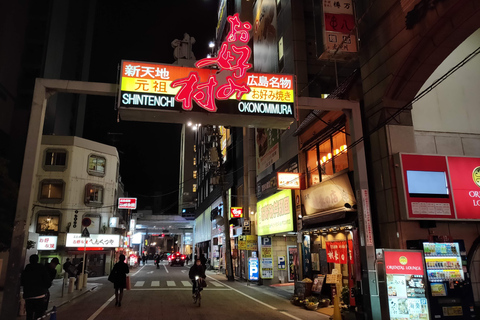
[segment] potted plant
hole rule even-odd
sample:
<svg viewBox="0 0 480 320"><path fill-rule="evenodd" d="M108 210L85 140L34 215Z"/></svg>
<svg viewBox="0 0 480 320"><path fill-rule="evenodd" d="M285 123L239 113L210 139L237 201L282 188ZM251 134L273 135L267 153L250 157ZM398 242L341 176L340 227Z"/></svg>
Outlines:
<svg viewBox="0 0 480 320"><path fill-rule="evenodd" d="M291 303L297 306L301 306L303 302L303 300L299 299L301 298L296 295L294 295L291 300Z"/></svg>
<svg viewBox="0 0 480 320"><path fill-rule="evenodd" d="M311 310L315 310L318 308L319 302L318 298L317 298L313 296L308 296L310 297L305 298L304 305L306 309Z"/></svg>
<svg viewBox="0 0 480 320"><path fill-rule="evenodd" d="M342 304L343 304L341 309L342 317L343 320L352 320L356 319L355 310L354 312L354 307L350 307L350 290L348 286L344 286L342 289L340 299L341 297Z"/></svg>

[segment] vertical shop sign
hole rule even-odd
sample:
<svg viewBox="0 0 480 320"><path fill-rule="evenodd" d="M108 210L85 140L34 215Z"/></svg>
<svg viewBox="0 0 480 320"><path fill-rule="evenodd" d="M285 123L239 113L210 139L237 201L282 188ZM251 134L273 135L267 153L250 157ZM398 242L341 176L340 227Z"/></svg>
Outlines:
<svg viewBox="0 0 480 320"><path fill-rule="evenodd" d="M332 263L347 264L347 242L345 241L326 241L327 262Z"/></svg>
<svg viewBox="0 0 480 320"><path fill-rule="evenodd" d="M258 262L258 258L251 257L253 258L249 258L249 265L248 263L249 269L249 280L254 281L258 280L259 278L259 271Z"/></svg>
<svg viewBox="0 0 480 320"><path fill-rule="evenodd" d="M270 237L261 237L261 258L260 262L261 276L262 279L272 279L273 277L273 261L272 242L272 238Z"/></svg>
<svg viewBox="0 0 480 320"><path fill-rule="evenodd" d="M320 58L327 58L333 55L344 53L352 53L357 52L356 39L354 31L355 27L355 20L353 12L353 7L352 0L323 0L323 18L324 48L325 52Z"/></svg>
<svg viewBox="0 0 480 320"><path fill-rule="evenodd" d="M389 311L390 319L408 319L429 320L428 302L425 289L425 282L423 255L421 251L394 251L384 250L385 268L387 279L386 284L387 288Z"/></svg>
<svg viewBox="0 0 480 320"><path fill-rule="evenodd" d="M287 246L288 254L288 259L289 277L289 281L295 281L297 272L296 271L298 255L298 250L296 246Z"/></svg>
<svg viewBox="0 0 480 320"><path fill-rule="evenodd" d="M278 270L286 270L286 257L284 256L280 256L276 257L278 258Z"/></svg>

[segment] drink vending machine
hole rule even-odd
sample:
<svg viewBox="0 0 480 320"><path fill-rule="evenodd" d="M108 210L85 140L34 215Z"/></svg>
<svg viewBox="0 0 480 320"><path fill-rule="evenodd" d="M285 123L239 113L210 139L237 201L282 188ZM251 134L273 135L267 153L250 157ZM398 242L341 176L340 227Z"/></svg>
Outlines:
<svg viewBox="0 0 480 320"><path fill-rule="evenodd" d="M452 320L475 319L473 291L471 282L470 275L467 269L467 256L463 240L458 240L446 242L438 242L417 240L415 241L407 241L407 247L414 249L420 249L424 251L429 293L430 307L432 319L447 319Z"/></svg>

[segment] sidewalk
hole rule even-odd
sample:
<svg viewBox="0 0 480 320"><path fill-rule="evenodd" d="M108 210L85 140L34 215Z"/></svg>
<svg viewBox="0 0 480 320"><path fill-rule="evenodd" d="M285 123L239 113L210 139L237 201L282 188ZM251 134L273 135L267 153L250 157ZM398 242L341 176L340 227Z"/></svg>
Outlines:
<svg viewBox="0 0 480 320"><path fill-rule="evenodd" d="M53 284L49 290L51 295L48 308L47 313L51 311L54 305L57 308L71 301L88 292L93 290L103 284L99 280L107 278L105 277L98 277L94 278L89 278L87 282L87 286L81 290L75 290L71 293L68 293L68 285L64 287L63 297L62 292L63 279L57 279L53 280ZM1 289L0 294L0 311L2 306L4 292ZM24 316L18 316L16 320L21 320L27 318Z"/></svg>

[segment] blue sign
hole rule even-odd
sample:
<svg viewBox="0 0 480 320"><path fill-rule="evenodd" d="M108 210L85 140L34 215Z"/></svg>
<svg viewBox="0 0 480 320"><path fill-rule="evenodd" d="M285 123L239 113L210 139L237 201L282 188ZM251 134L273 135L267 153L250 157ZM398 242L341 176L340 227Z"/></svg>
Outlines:
<svg viewBox="0 0 480 320"><path fill-rule="evenodd" d="M249 280L258 280L259 278L259 263L258 258L249 258Z"/></svg>

